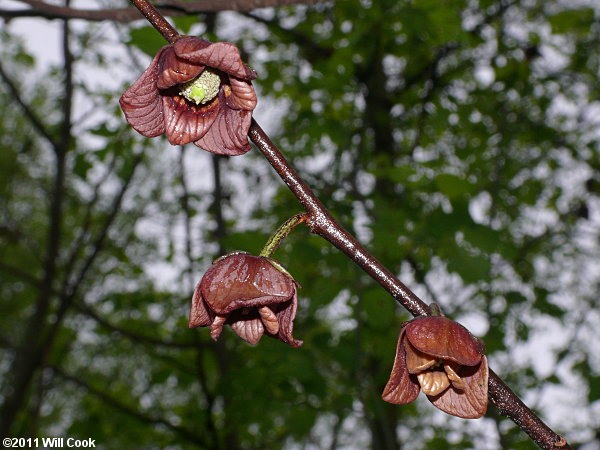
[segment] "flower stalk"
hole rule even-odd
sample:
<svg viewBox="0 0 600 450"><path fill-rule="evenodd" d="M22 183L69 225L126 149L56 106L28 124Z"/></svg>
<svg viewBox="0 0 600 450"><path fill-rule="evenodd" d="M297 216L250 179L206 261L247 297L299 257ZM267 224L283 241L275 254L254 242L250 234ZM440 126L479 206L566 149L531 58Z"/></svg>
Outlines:
<svg viewBox="0 0 600 450"><path fill-rule="evenodd" d="M265 244L259 254L259 256L266 257L271 257L290 232L298 225L307 221L310 218L306 212L297 214L286 221L273 233Z"/></svg>

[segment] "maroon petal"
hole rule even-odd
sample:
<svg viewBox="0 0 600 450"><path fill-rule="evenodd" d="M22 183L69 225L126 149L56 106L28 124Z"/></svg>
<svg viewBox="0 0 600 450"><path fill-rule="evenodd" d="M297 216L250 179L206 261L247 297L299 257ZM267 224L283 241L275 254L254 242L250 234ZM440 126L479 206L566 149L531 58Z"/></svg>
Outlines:
<svg viewBox="0 0 600 450"><path fill-rule="evenodd" d="M210 335L213 340L216 342L222 331L223 327L226 322L228 316L216 315L214 320L210 325Z"/></svg>
<svg viewBox="0 0 600 450"><path fill-rule="evenodd" d="M448 389L438 396L432 397L428 397L434 406L447 413L456 416L469 419L479 418L483 416L487 410L488 396L488 373L487 358L483 356L479 365L475 367L462 367L459 374L465 386L464 390L460 390L451 385Z"/></svg>
<svg viewBox="0 0 600 450"><path fill-rule="evenodd" d="M198 140L207 133L216 120L222 107L219 103L221 99L216 99L208 105L203 107L199 107L189 104L182 96L176 95L163 95L163 100L165 131L167 138L172 145L183 145Z"/></svg>
<svg viewBox="0 0 600 450"><path fill-rule="evenodd" d="M237 320L231 323L231 327L238 336L249 343L254 344L258 343L264 332L264 327L259 317L249 319L243 319Z"/></svg>
<svg viewBox="0 0 600 450"><path fill-rule="evenodd" d="M297 293L295 290L292 300L281 305L280 309L275 313L279 322L279 331L276 337L283 342L286 343L295 348L299 347L303 345L303 341L294 339L293 334L293 321L294 321L297 309Z"/></svg>
<svg viewBox="0 0 600 450"><path fill-rule="evenodd" d="M162 103L157 86L158 70L159 60L162 54L170 48L168 46L162 48L154 58L145 72L137 79L133 85L124 92L120 99L120 104L128 123L138 132L144 136L149 137L155 137L165 132Z"/></svg>
<svg viewBox="0 0 600 450"><path fill-rule="evenodd" d="M227 105L232 108L237 110L241 109L250 111L254 110L257 104L257 97L251 82L243 80L230 76L229 78L231 89L231 94L227 99Z"/></svg>
<svg viewBox="0 0 600 450"><path fill-rule="evenodd" d="M204 136L194 142L195 145L207 151L217 154L235 156L244 154L251 149L247 136L252 117L252 111L242 110L235 110L228 107L224 107L215 122Z"/></svg>
<svg viewBox="0 0 600 450"><path fill-rule="evenodd" d="M178 58L172 46L169 46L164 52L159 62L157 87L160 89L166 89L179 84L189 81L199 75L204 69L204 65L193 64L185 60Z"/></svg>
<svg viewBox="0 0 600 450"><path fill-rule="evenodd" d="M283 273L272 264L269 259L262 257L255 257L248 255L249 258L256 258L259 263L254 267L253 282L253 286L264 295L270 295L284 297L288 300L296 293L296 289L295 282L287 275Z"/></svg>
<svg viewBox="0 0 600 450"><path fill-rule="evenodd" d="M256 73L250 68L244 64L237 48L234 44L227 42L208 43L203 39L191 37L186 37L179 40L172 45L178 57L193 63L212 67L239 78L247 80L251 80L256 78Z"/></svg>
<svg viewBox="0 0 600 450"><path fill-rule="evenodd" d="M266 333L272 334L276 334L279 332L280 326L279 322L275 314L272 309L268 306L263 306L258 308L258 311Z"/></svg>
<svg viewBox="0 0 600 450"><path fill-rule="evenodd" d="M413 379L409 373L406 363L406 356L403 343L404 335L406 329L403 329L400 335L397 346L395 360L390 377L384 389L382 396L383 400L395 404L405 404L414 401L418 396L420 389L418 382Z"/></svg>
<svg viewBox="0 0 600 450"><path fill-rule="evenodd" d="M209 269L201 280L200 287L203 297L212 310L220 314L228 314L237 309L258 307L288 301L294 293L294 283L285 275L279 271L265 258L238 253L220 259Z"/></svg>
<svg viewBox="0 0 600 450"><path fill-rule="evenodd" d="M201 293L200 284L199 282L194 291L191 307L190 314L189 325L188 323L189 328L192 328L200 326L206 326L210 325L213 321L215 315L210 310L203 299Z"/></svg>
<svg viewBox="0 0 600 450"><path fill-rule="evenodd" d="M443 316L428 316L415 318L407 324L405 328L407 338L415 348L424 353L443 359L448 359L456 362L462 365L471 366L477 365L481 360L482 355L479 340L472 335L465 327Z"/></svg>

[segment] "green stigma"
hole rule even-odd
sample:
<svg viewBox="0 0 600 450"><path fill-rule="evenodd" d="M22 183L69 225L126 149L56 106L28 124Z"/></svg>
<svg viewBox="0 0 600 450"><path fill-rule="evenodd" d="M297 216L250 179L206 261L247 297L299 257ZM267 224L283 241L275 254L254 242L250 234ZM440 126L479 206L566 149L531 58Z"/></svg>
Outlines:
<svg viewBox="0 0 600 450"><path fill-rule="evenodd" d="M182 95L188 100L198 105L207 103L214 99L218 94L221 81L219 74L212 69L206 68L198 77L181 85L181 89L180 94Z"/></svg>
<svg viewBox="0 0 600 450"><path fill-rule="evenodd" d="M193 101L197 103L201 103L205 96L205 89L202 87L196 86L192 86L190 96Z"/></svg>

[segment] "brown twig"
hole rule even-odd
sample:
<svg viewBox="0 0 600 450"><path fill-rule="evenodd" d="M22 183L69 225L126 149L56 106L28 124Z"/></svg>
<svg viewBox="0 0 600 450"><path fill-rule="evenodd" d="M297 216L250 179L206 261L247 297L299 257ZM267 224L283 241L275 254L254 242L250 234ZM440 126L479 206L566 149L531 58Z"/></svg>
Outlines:
<svg viewBox="0 0 600 450"><path fill-rule="evenodd" d="M18 9L12 10L4 9L0 10L0 16L8 20L17 18L30 17L39 17L49 19L66 19L73 18L91 21L101 21L108 20L121 23L127 23L140 19L139 12L136 8L104 9L80 9L50 4L40 0L19 0L29 6L29 9ZM240 12L247 12L258 8L291 5L296 4L312 4L325 1L326 0L195 0L191 1L165 0L155 3L156 8L162 15L171 16L183 16L187 15L228 10Z"/></svg>
<svg viewBox="0 0 600 450"><path fill-rule="evenodd" d="M300 202L310 216L308 224L312 232L326 239L345 254L383 286L386 290L414 316L429 315L429 307L401 282L373 256L347 231L336 221L310 188L306 184L292 167L258 124L253 121L249 132L249 136Z"/></svg>
<svg viewBox="0 0 600 450"><path fill-rule="evenodd" d="M384 288L403 306L414 316L429 315L430 308L375 258L347 231L333 218L327 209L284 157L280 150L273 143L259 125L253 119L249 132L249 137L265 157L301 204L309 215L308 224L312 232L324 238L345 254ZM488 392L490 401L499 409L500 413L510 418L543 449L571 449L566 440L552 430L533 412L519 398L494 372L490 369ZM178 34L154 8L145 0L132 0L156 29L171 43L178 39Z"/></svg>
<svg viewBox="0 0 600 450"><path fill-rule="evenodd" d="M146 0L131 0L132 2L146 18L169 43L171 44L179 38L179 34L163 16Z"/></svg>

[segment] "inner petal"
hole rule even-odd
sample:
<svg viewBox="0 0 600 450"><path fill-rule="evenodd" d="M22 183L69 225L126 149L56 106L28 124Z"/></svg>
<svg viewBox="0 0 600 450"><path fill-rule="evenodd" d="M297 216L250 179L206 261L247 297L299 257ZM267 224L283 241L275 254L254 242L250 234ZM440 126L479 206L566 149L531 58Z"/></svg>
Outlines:
<svg viewBox="0 0 600 450"><path fill-rule="evenodd" d="M274 312L267 306L264 306L257 309L259 313L263 324L268 333L273 334L277 334L279 331L279 322Z"/></svg>
<svg viewBox="0 0 600 450"><path fill-rule="evenodd" d="M404 339L406 354L406 362L409 372L414 374L417 373L422 372L431 367L435 365L437 361L435 357L431 356L419 351L412 345L408 339Z"/></svg>
<svg viewBox="0 0 600 450"><path fill-rule="evenodd" d="M447 375L447 376L452 383L453 387L460 390L464 390L465 389L465 385L463 381L456 371L450 364L446 363L444 365L444 369Z"/></svg>
<svg viewBox="0 0 600 450"><path fill-rule="evenodd" d="M226 316L218 315L216 315L211 325L210 326L210 334L212 339L216 341L219 336L222 332L223 326L227 318Z"/></svg>
<svg viewBox="0 0 600 450"><path fill-rule="evenodd" d="M264 327L259 317L254 317L256 318L235 320L235 321L231 323L231 327L238 336L246 341L251 344L255 344L259 341L262 336L264 331Z"/></svg>
<svg viewBox="0 0 600 450"><path fill-rule="evenodd" d="M427 371L416 375L422 390L426 395L430 396L434 396L438 395L443 392L449 387L450 383L449 379L445 372L439 371Z"/></svg>

